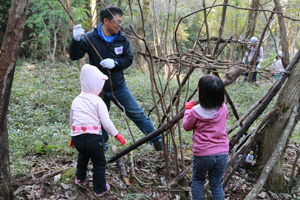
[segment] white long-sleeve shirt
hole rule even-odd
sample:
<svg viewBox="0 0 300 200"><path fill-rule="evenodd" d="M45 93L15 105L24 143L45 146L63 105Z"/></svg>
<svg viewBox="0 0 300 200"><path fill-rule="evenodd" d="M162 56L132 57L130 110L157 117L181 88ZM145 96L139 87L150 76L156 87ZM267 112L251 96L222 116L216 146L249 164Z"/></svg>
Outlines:
<svg viewBox="0 0 300 200"><path fill-rule="evenodd" d="M257 52L257 47L259 46L255 47L251 46L250 49L251 50L246 51L246 54L244 54L248 56L248 61L249 63L252 59L255 53L256 50ZM263 47L260 47L260 49L258 53L258 56L256 62L262 62L264 57Z"/></svg>
<svg viewBox="0 0 300 200"><path fill-rule="evenodd" d="M98 95L102 89L104 85L105 80L107 80L107 76L101 73L99 69L91 65L87 64L82 67L80 78L81 82L81 94L79 95L73 100L71 108L70 113L71 136L75 136L87 133L94 134L101 134L101 124L109 134L113 137L118 134L118 132L115 127L112 121L110 120L108 110L104 102Z"/></svg>

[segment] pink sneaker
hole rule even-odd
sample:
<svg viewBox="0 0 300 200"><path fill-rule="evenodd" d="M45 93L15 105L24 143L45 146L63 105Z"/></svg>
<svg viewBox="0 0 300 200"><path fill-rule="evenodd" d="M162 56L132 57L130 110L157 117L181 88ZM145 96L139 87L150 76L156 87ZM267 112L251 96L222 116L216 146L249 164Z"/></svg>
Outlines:
<svg viewBox="0 0 300 200"><path fill-rule="evenodd" d="M76 184L82 187L82 185L83 187L86 181L86 179L82 180L80 180L76 178L75 180L75 184Z"/></svg>
<svg viewBox="0 0 300 200"><path fill-rule="evenodd" d="M106 184L106 186L107 190L96 194L97 196L101 196L108 192L110 189L110 188L109 184Z"/></svg>

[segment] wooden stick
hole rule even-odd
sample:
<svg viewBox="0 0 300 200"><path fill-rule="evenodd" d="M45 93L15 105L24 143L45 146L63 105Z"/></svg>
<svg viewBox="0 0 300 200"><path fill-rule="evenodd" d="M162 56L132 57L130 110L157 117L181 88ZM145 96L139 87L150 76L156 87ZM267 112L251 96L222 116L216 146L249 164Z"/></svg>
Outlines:
<svg viewBox="0 0 300 200"><path fill-rule="evenodd" d="M175 184L180 180L188 173L190 173L188 172L192 169L193 165L192 163L189 167L188 167L183 171L176 177L168 184L168 187L170 187Z"/></svg>
<svg viewBox="0 0 300 200"><path fill-rule="evenodd" d="M71 168L72 167L67 167L67 168L60 170L59 170L46 174L39 178L33 180L29 180L21 183L19 182L14 182L13 184L14 186L29 185L36 184L46 180L47 179L55 175L67 170Z"/></svg>
<svg viewBox="0 0 300 200"><path fill-rule="evenodd" d="M128 176L126 172L126 167L124 162L122 158L118 158L120 159L117 159L117 163L120 171L121 176L124 182L127 186L131 186ZM117 149L115 145L112 145L111 148L112 152L117 153Z"/></svg>

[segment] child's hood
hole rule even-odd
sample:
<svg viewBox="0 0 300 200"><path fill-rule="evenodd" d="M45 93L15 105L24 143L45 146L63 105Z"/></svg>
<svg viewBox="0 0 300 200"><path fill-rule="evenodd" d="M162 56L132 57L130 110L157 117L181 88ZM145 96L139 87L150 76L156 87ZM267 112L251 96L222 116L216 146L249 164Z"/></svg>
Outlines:
<svg viewBox="0 0 300 200"><path fill-rule="evenodd" d="M194 111L193 114L198 120L206 122L204 121L211 121L216 122L221 120L223 116L222 113L227 110L226 104L224 102L221 107L216 111L217 110L214 110L215 114L215 115L208 118L205 118L201 117L197 111L199 111L199 105L196 105L193 110ZM228 117L227 115L226 119Z"/></svg>
<svg viewBox="0 0 300 200"><path fill-rule="evenodd" d="M80 76L81 86L81 92L95 94L95 95L99 95L104 85L106 79L107 81L108 77L101 72L98 68L89 64L86 64L82 67Z"/></svg>

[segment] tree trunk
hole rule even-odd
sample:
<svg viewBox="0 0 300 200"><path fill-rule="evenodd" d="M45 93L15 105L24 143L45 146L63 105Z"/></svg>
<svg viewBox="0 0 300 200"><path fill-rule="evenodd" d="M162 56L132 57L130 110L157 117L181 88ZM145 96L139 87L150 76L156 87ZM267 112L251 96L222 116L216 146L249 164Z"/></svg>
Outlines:
<svg viewBox="0 0 300 200"><path fill-rule="evenodd" d="M138 21L140 21L139 25L138 23L137 34L143 38L147 37L146 36L145 30L145 26L149 16L149 11L150 1L148 0L143 0L141 6L142 11L141 14L141 20ZM148 69L146 65L146 61L145 61L144 57L139 55L138 59L142 69L145 70L147 70ZM146 52L146 50L145 46L144 41L140 40L137 40L140 48L142 52Z"/></svg>
<svg viewBox="0 0 300 200"><path fill-rule="evenodd" d="M10 168L9 149L8 141L7 118L7 114L10 96L14 73L16 63L18 56L18 52L21 45L28 4L28 0L13 0L12 3L9 15L9 18L3 42L1 47L0 62L0 125L0 155L1 159L0 166L0 199L13 199L11 184Z"/></svg>
<svg viewBox="0 0 300 200"><path fill-rule="evenodd" d="M289 62L289 47L287 39L287 35L285 23L284 19L281 14L278 14L278 20L280 28L280 41L282 48L283 55L282 58L282 62L285 69L288 66ZM279 0L274 0L275 7L277 12L281 12L283 14L282 8Z"/></svg>
<svg viewBox="0 0 300 200"><path fill-rule="evenodd" d="M71 18L69 20L70 26L71 24L71 28L73 31L74 25L74 24L71 19L72 18L73 18L72 8L72 4L71 0L66 0L67 7L68 13L69 13Z"/></svg>
<svg viewBox="0 0 300 200"><path fill-rule="evenodd" d="M91 0L91 5L90 3L91 9L92 19L91 23L92 27L96 27L97 25L97 13L96 4L97 6L96 0Z"/></svg>
<svg viewBox="0 0 300 200"><path fill-rule="evenodd" d="M299 59L297 63L292 71L292 73L282 89L278 97L275 107L279 107L281 111L281 114L274 124L266 133L265 138L263 142L264 143L259 146L263 146L262 159L264 167L275 150L280 138L283 133L284 128L286 125L290 115L292 111L292 107L300 89L300 64ZM268 190L277 191L282 191L284 188L281 186L284 185L284 178L282 170L282 166L284 157L284 152L270 173L268 178L266 182L266 186ZM298 116L295 121L294 127L299 120ZM288 137L287 144L288 142L290 137Z"/></svg>
<svg viewBox="0 0 300 200"><path fill-rule="evenodd" d="M275 152L274 152L269 160L266 164L260 177L257 182L255 186L251 191L246 197L245 200L251 200L256 199L257 196L259 192L260 192L264 185L265 181L269 175L270 171L279 158L283 154L286 143L288 136L293 128L293 124L295 123L295 119L298 114L299 93L300 92L297 92L297 96L294 100L294 103L291 114L287 120L287 124L284 128L283 133L279 139L278 142L279 142L276 146Z"/></svg>
<svg viewBox="0 0 300 200"><path fill-rule="evenodd" d="M254 35L255 28L257 17L257 11L249 11L247 18L247 29L245 34L245 38L248 39ZM254 9L258 7L260 5L258 0L252 0L251 4L251 8Z"/></svg>
<svg viewBox="0 0 300 200"><path fill-rule="evenodd" d="M225 21L226 17L227 6L223 6L222 17L219 29L219 38L216 44L214 52L214 57L216 57L216 53L218 52L219 48L220 40L221 40L225 25ZM224 4L228 4L228 0L224 0L223 4L224 2ZM226 52L225 50L224 52Z"/></svg>
<svg viewBox="0 0 300 200"><path fill-rule="evenodd" d="M122 3L122 0L118 0L117 6L120 7L121 7Z"/></svg>

